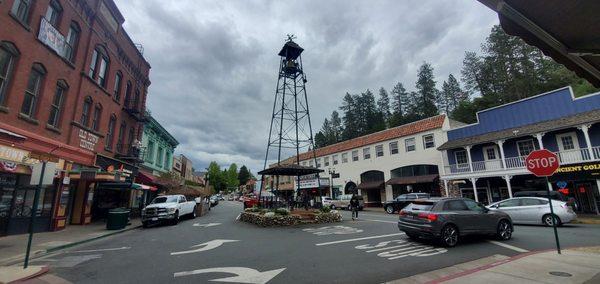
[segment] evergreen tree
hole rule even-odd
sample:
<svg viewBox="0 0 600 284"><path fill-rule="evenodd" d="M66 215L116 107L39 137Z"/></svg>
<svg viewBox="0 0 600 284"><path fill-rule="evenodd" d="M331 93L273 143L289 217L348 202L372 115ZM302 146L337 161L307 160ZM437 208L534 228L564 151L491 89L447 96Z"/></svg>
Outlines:
<svg viewBox="0 0 600 284"><path fill-rule="evenodd" d="M314 141L315 147L315 148L319 148L323 147L327 145L327 140L324 134L320 131L315 135Z"/></svg>
<svg viewBox="0 0 600 284"><path fill-rule="evenodd" d="M438 114L438 110L436 106L436 100L438 96L437 94L436 83L434 79L433 69L429 63L425 62L421 65L418 71L417 77L416 88L418 97L416 106L417 112L420 118L424 118L433 116Z"/></svg>
<svg viewBox="0 0 600 284"><path fill-rule="evenodd" d="M240 184L238 178L237 165L234 163L232 163L229 167L227 171L227 187L228 189L233 188L237 188L239 185Z"/></svg>
<svg viewBox="0 0 600 284"><path fill-rule="evenodd" d="M237 178L240 186L241 185L245 185L251 177L251 173L250 172L244 164L240 169Z"/></svg>
<svg viewBox="0 0 600 284"><path fill-rule="evenodd" d="M343 99L342 105L340 108L343 114L343 119L342 117L343 125L343 130L342 134L343 140L351 139L359 136L358 128L357 128L359 120L359 115L356 111L356 104L355 99L356 97L346 93Z"/></svg>
<svg viewBox="0 0 600 284"><path fill-rule="evenodd" d="M408 105L409 95L405 88L404 88L402 83L398 82L394 87L392 91L392 115L391 120L389 124L390 127L394 127L403 124L404 118L407 112Z"/></svg>
<svg viewBox="0 0 600 284"><path fill-rule="evenodd" d="M463 101L468 99L468 95L462 91L458 82L454 76L450 74L447 81L443 82L442 90L439 93L438 104L438 108L444 112L444 113L449 114Z"/></svg>
<svg viewBox="0 0 600 284"><path fill-rule="evenodd" d="M377 104L378 110L383 116L384 121L386 122L386 126L389 125L388 123L391 117L390 104L390 100L388 94L388 93L382 86L379 91L379 97L377 101Z"/></svg>
<svg viewBox="0 0 600 284"><path fill-rule="evenodd" d="M213 187L214 192L212 193L215 193L225 189L227 187L225 175L224 176L217 162L213 161L209 164L208 171L208 177L209 185Z"/></svg>
<svg viewBox="0 0 600 284"><path fill-rule="evenodd" d="M331 115L330 122L332 130L332 137L335 138L331 141L331 145L332 144L342 141L342 136L343 130L342 121L340 117L338 112L334 110Z"/></svg>

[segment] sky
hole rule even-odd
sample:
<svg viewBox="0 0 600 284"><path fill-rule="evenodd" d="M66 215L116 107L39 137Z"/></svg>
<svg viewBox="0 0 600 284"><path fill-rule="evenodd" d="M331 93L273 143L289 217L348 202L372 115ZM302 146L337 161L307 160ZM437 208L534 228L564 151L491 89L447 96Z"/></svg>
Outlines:
<svg viewBox="0 0 600 284"><path fill-rule="evenodd" d="M227 168L229 164L245 165L254 173L263 169L279 63L278 53L285 41L287 34L295 34L296 42L305 49L302 55L304 71L308 78L307 89L313 132L319 130L325 118L338 108L345 93L359 93L369 89L375 92L381 87L391 90L397 82L402 82L409 91L414 89L417 69L425 61L431 63L439 86L452 73L459 79L465 51L479 51L482 43L498 20L495 13L475 0L362 1L354 0L335 1L309 0L274 1L134 0L114 0L125 18L124 27L134 42L143 44L145 59L151 64L150 79L152 83L148 91L147 107L155 118L180 142L175 151L192 159L196 170L204 170L212 160Z"/></svg>

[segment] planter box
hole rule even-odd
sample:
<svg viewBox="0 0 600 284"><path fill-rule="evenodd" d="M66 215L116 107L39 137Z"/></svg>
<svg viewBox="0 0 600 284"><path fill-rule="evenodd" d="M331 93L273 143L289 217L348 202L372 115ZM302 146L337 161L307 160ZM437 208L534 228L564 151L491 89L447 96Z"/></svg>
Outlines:
<svg viewBox="0 0 600 284"><path fill-rule="evenodd" d="M299 224L308 223L325 223L342 222L342 216L338 213L325 213L313 214L314 218L310 220L303 219L300 215L290 214L292 215L277 215L271 216L259 213L260 212L242 212L240 215L240 220L244 222L251 223L262 227L285 226L294 226Z"/></svg>

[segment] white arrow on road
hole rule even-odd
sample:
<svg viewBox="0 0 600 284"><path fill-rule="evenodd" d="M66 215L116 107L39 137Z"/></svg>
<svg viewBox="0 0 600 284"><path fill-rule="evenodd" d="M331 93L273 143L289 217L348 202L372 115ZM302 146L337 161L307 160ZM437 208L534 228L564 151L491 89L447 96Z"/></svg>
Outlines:
<svg viewBox="0 0 600 284"><path fill-rule="evenodd" d="M224 244L225 243L232 242L236 242L240 240L232 240L216 239L211 241L204 243L192 246L191 248L200 247L200 248L192 250L176 252L172 252L171 255L177 255L193 253L205 251L213 249L218 247Z"/></svg>
<svg viewBox="0 0 600 284"><path fill-rule="evenodd" d="M221 225L221 223L210 223L204 224L197 223L193 224L193 226L200 227L210 227L214 226Z"/></svg>
<svg viewBox="0 0 600 284"><path fill-rule="evenodd" d="M180 272L174 273L174 277L188 276L191 275L207 273L229 273L237 275L235 276L229 277L210 280L211 281L229 282L240 283L261 284L265 284L284 270L287 268L283 268L261 272L257 270L249 268L243 267L218 267L216 268L212 268L189 271Z"/></svg>

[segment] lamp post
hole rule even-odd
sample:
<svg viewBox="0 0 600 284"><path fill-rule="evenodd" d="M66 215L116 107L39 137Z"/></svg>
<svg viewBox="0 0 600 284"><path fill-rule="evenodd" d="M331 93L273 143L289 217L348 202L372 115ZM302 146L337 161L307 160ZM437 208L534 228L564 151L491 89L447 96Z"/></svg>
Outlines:
<svg viewBox="0 0 600 284"><path fill-rule="evenodd" d="M334 199L333 182L333 177L336 173L334 168L333 171L330 167L328 170L328 172L330 176L330 186L331 198Z"/></svg>

